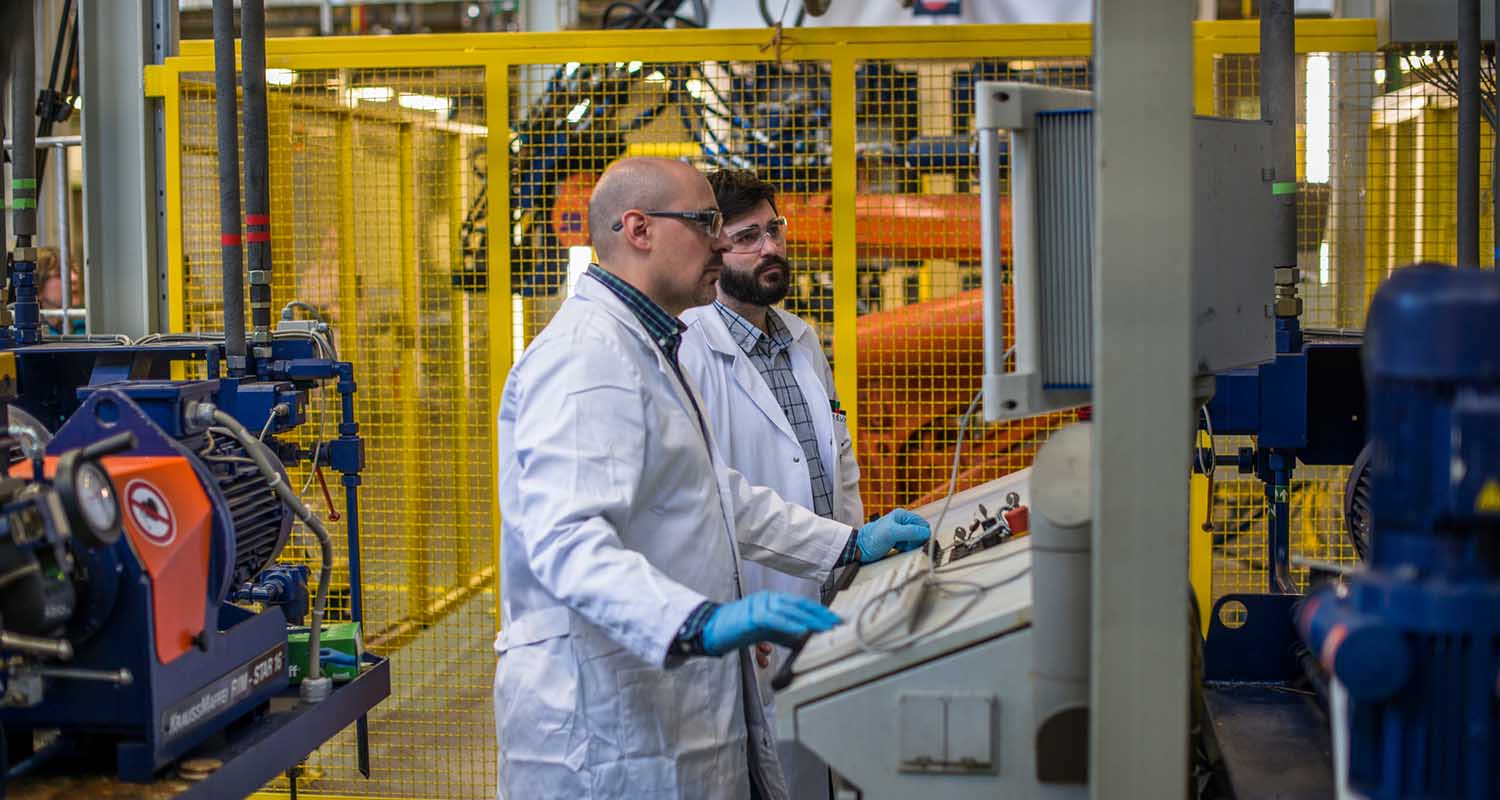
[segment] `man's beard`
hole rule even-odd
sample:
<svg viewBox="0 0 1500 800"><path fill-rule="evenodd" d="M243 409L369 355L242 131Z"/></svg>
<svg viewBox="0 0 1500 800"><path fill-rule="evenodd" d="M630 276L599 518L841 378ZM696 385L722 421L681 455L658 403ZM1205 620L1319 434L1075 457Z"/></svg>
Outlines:
<svg viewBox="0 0 1500 800"><path fill-rule="evenodd" d="M744 272L732 269L726 264L721 271L718 282L719 287L727 296L744 303L757 306L772 306L782 301L789 292L791 275L788 261L778 256L768 256L760 261L754 270ZM761 285L760 276L773 267L780 267L782 277L778 283L769 287Z"/></svg>

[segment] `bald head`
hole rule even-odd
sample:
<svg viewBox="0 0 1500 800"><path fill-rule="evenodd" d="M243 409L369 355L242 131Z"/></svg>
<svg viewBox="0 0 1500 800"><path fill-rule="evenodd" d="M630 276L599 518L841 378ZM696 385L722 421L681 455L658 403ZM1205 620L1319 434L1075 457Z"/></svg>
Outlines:
<svg viewBox="0 0 1500 800"><path fill-rule="evenodd" d="M640 157L620 160L608 168L599 179L590 197L588 212L590 239L601 261L606 261L615 253L621 240L621 233L611 229L626 211L632 209L659 209L671 207L675 198L681 197L691 181L705 180L695 168L684 162L664 158Z"/></svg>

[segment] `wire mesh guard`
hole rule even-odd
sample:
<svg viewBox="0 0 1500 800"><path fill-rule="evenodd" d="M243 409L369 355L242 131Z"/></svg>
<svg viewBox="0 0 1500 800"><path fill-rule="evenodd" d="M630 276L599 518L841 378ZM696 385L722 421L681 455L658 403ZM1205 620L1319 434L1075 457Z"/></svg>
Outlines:
<svg viewBox="0 0 1500 800"><path fill-rule="evenodd" d="M368 459L360 492L364 616L367 646L393 660L393 695L371 714L374 778L367 782L355 770L352 730L320 749L303 770L300 786L321 792L397 797L475 797L493 793L495 781L489 689L493 672L494 544L490 526L493 435L489 418L488 296L464 279L475 259L464 243L484 191L483 69L269 71L274 303L300 299L318 308L333 327L339 356L356 364L358 416ZM220 331L222 313L212 75L184 74L181 105L185 329ZM304 467L291 475L316 510L331 519L344 508L343 487L328 469L325 488ZM313 402L301 444L337 436L338 393L326 388ZM348 619L350 612L346 548L341 547L328 618ZM287 556L316 559L316 546L299 523ZM339 544L345 519L329 523Z"/></svg>
<svg viewBox="0 0 1500 800"><path fill-rule="evenodd" d="M1453 70L1451 45L1408 52L1315 52L1297 56L1298 253L1304 330L1362 329L1369 300L1393 269L1426 259L1453 263L1456 255L1456 101L1448 77ZM1212 516L1214 535L1213 594L1266 591L1266 509L1263 484L1250 478L1226 479L1222 470L1216 480ZM1345 530L1342 506L1347 467L1298 467L1290 487L1292 557L1349 564L1359 558ZM1215 114L1242 118L1259 117L1259 63L1256 55L1220 55L1215 58L1214 83ZM1494 162L1481 158L1481 241L1493 242ZM1493 121L1493 64L1482 67L1487 93L1485 114ZM1252 444L1248 438L1219 437L1221 453ZM1481 153L1495 153L1493 127L1482 126ZM1306 569L1293 568L1294 578L1305 584Z"/></svg>
<svg viewBox="0 0 1500 800"><path fill-rule="evenodd" d="M856 226L861 490L870 513L926 502L946 484L960 416L981 383L982 314L979 293L979 207L970 134L974 80L999 78L1075 86L1088 82L1085 60L1009 61L997 59L975 62L858 62L855 75L857 193L853 210ZM511 144L512 286L518 295L523 340L543 328L589 260L585 205L596 176L611 162L626 155L664 155L689 159L704 169L748 168L778 188L777 209L789 219L788 256L799 274L784 306L815 324L830 344L834 316L832 251L835 210L831 202L831 81L827 64L810 62L736 64L628 62L514 67L510 80L519 90L517 134ZM991 427L972 439L960 485L981 483L1027 465L1042 439L1071 415L1062 414Z"/></svg>
<svg viewBox="0 0 1500 800"><path fill-rule="evenodd" d="M358 411L369 459L362 489L366 629L370 647L395 661L394 694L372 714L374 778L367 782L355 772L352 737L348 732L311 758L300 787L312 795L463 799L493 795L496 765L490 699L495 598L491 390L508 360L549 321L589 262L586 199L599 172L627 154L686 158L704 169L749 167L778 188L795 280L785 306L815 325L832 348L834 320L855 316L861 489L870 514L934 500L945 490L962 412L980 386L979 207L971 136L974 80L1017 80L1085 89L1091 80L1086 58L855 61L853 120L835 120L831 66L819 61L774 61L587 62L505 66L510 97L488 97L482 68L272 70L270 102L274 301L307 300L331 318L342 357L354 362L359 380ZM1356 51L1298 56L1299 253L1305 328L1361 327L1368 299L1391 269L1421 258L1452 259L1454 111L1439 88L1407 77L1414 62ZM217 330L220 323L212 76L186 73L180 85L185 329ZM1219 472L1215 489L1213 595L1265 588L1265 507L1262 485ZM1332 561L1353 561L1339 506L1345 469L1302 467L1292 486L1292 553ZM1026 467L1048 434L1077 415L1072 412L969 429L959 489ZM1220 54L1211 76L1216 114L1242 118L1259 114L1256 58ZM853 215L854 280L854 308L835 305L834 231ZM853 199L833 198L832 142L841 125L854 128L856 184ZM489 189L486 107L506 103L509 173ZM303 436L332 430L333 396L324 396ZM489 315L510 313L510 341L492 341ZM348 615L347 572L340 572L332 616ZM499 264L508 264L509 295L497 293ZM343 508L342 486L328 481L331 508ZM291 552L307 555L310 542L299 528ZM315 507L325 503L315 480L307 489ZM1221 453L1247 442L1220 436Z"/></svg>

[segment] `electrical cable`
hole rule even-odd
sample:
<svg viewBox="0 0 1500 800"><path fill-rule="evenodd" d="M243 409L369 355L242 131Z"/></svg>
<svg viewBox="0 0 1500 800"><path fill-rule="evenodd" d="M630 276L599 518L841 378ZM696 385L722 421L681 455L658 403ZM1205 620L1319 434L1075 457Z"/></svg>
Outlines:
<svg viewBox="0 0 1500 800"><path fill-rule="evenodd" d="M313 410L309 413L318 413L318 429L315 447L309 467L307 479L298 493L299 498L304 497L315 477L319 468L318 462L321 454L324 432L324 425L328 415L317 408L318 403L309 403Z"/></svg>
<svg viewBox="0 0 1500 800"><path fill-rule="evenodd" d="M1205 460L1204 448L1194 446L1200 473L1211 480L1216 468L1216 450L1210 412L1206 404L1200 407L1200 411L1208 438L1208 453Z"/></svg>
<svg viewBox="0 0 1500 800"><path fill-rule="evenodd" d="M854 632L861 649L866 652L890 652L908 647L925 638L940 632L963 617L979 600L986 590L1014 581L1029 571L1029 565L1016 573L994 584L978 584L970 581L940 578L937 565L942 549L930 557L927 569L869 598L855 613ZM926 626L925 630L892 640L872 642L865 636L864 623L872 609L888 596L897 595L910 584L920 581L925 583L926 588L952 595L968 595L969 599L945 620ZM955 494L961 461L962 448L970 420L983 397L983 389L976 392L960 420L947 493L932 531L934 537L939 532ZM996 559L987 559L976 564L991 564L1019 554L1019 550ZM1001 363L1005 363L1015 352L1013 345L1002 354Z"/></svg>
<svg viewBox="0 0 1500 800"><path fill-rule="evenodd" d="M273 464L269 448L251 435L249 431L231 415L210 403L196 403L189 409L189 417L207 424L216 422L229 430L246 449L273 491L314 534L320 545L320 564L317 591L310 619L308 651L309 655L306 676L302 684L301 697L305 702L319 702L325 698L331 685L327 678L320 678L320 650L319 641L326 609L333 564L333 549L331 537L326 527L291 490Z"/></svg>
<svg viewBox="0 0 1500 800"><path fill-rule="evenodd" d="M258 437L258 441L264 441L275 419L279 416L285 415L288 411L287 406L283 403L278 403L272 407L267 419L260 432Z"/></svg>

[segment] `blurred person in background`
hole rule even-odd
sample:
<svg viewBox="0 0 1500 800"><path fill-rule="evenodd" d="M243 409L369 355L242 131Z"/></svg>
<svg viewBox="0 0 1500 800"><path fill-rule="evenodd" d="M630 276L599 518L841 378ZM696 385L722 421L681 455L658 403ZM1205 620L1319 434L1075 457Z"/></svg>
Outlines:
<svg viewBox="0 0 1500 800"><path fill-rule="evenodd" d="M42 309L62 310L63 284L58 250L54 247L39 247L37 253L35 284L38 289L38 301ZM85 333L85 322L82 316L71 317L65 326L62 314L50 314L43 312L42 319L48 330L55 335L67 334L78 335ZM75 261L69 266L70 280L68 309L81 310L83 306L84 291L82 274Z"/></svg>

